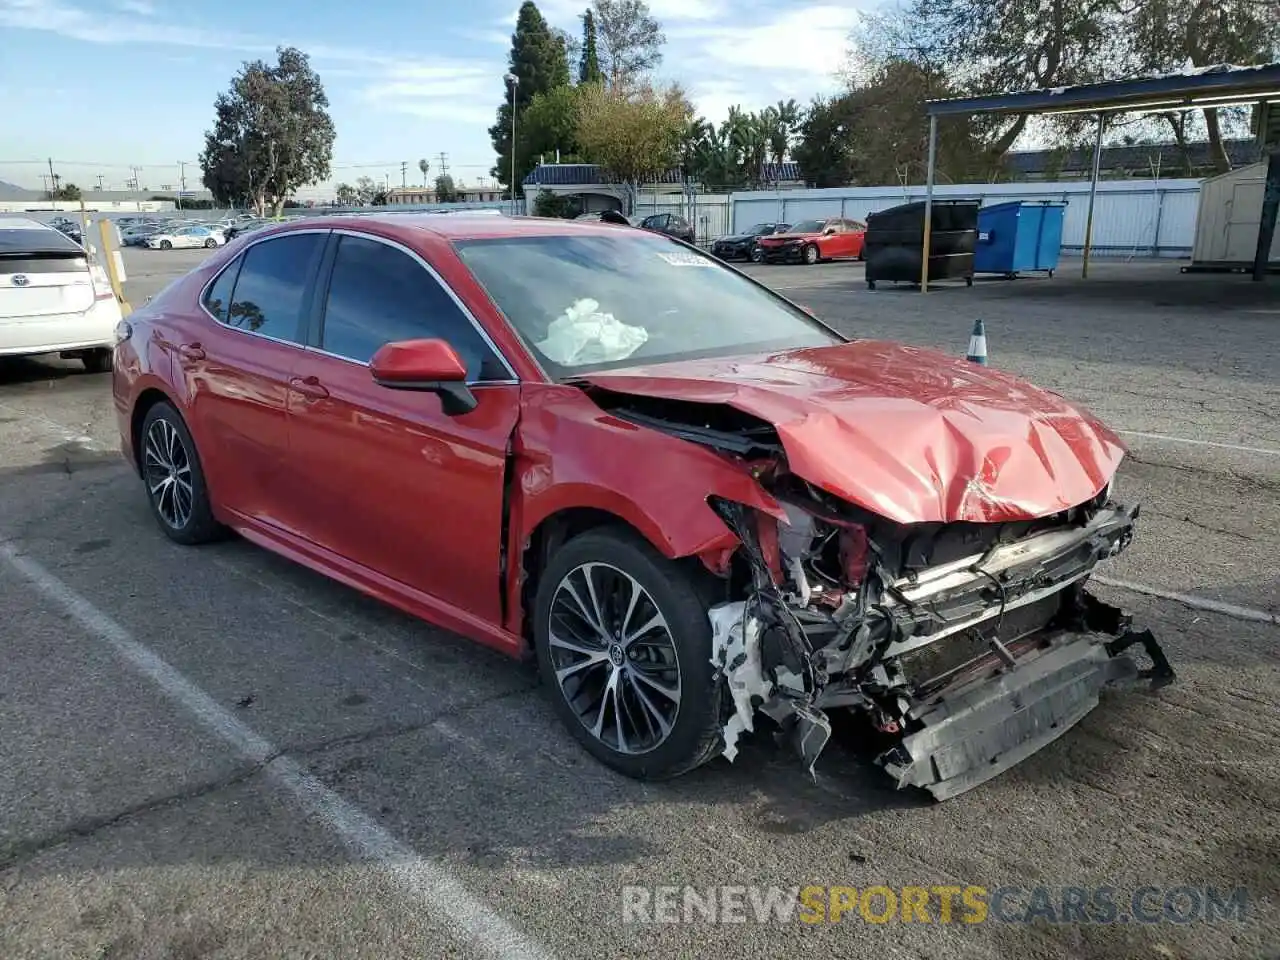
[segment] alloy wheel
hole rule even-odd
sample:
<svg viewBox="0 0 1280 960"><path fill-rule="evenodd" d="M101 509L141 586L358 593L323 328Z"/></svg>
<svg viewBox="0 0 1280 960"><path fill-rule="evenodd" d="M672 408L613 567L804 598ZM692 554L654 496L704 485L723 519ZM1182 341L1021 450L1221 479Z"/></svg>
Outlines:
<svg viewBox="0 0 1280 960"><path fill-rule="evenodd" d="M156 419L148 429L144 448L143 471L149 495L160 517L167 525L176 530L182 530L190 520L193 506L193 494L190 458L183 441L175 427L167 419Z"/></svg>
<svg viewBox="0 0 1280 960"><path fill-rule="evenodd" d="M666 741L677 719L681 695L681 674L673 636L665 618L650 593L630 575L607 563L593 562L579 565L562 578L553 596L549 612L548 639L551 662L561 694L586 729L605 746L620 753L632 755L648 753Z"/></svg>

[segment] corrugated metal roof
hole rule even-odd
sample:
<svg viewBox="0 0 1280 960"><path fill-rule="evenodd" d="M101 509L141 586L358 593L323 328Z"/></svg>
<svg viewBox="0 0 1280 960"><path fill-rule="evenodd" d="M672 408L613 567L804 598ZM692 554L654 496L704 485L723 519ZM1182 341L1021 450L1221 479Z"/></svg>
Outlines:
<svg viewBox="0 0 1280 960"><path fill-rule="evenodd" d="M1101 167L1103 171L1121 169L1150 175L1153 163L1168 175L1179 175L1186 167L1187 159L1176 143L1153 144L1105 147L1102 152ZM1092 168L1092 148L1071 149L1057 158L1051 150L1011 152L1004 157L1004 165L1010 172L1023 175L1042 174L1052 169L1060 173L1090 173ZM1233 167L1244 166L1261 160L1262 152L1255 139L1225 141L1224 146ZM1189 143L1187 150L1192 166L1198 169L1213 167L1210 146L1207 142Z"/></svg>
<svg viewBox="0 0 1280 960"><path fill-rule="evenodd" d="M1272 99L1280 96L1280 62L1247 66L1223 64L1189 69L1176 73L1062 87L960 98L926 101L929 115L1032 114L1065 111L1092 112L1120 111L1158 107L1175 107L1195 99L1198 107L1205 98L1258 97Z"/></svg>

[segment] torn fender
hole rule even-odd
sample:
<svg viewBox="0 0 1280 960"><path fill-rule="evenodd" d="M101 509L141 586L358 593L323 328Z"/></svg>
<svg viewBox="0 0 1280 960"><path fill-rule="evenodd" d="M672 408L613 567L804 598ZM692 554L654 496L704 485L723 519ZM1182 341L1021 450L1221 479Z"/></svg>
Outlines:
<svg viewBox="0 0 1280 960"><path fill-rule="evenodd" d="M518 543L525 543L541 521L562 510L587 507L606 511L630 523L667 557L716 555L737 548L738 540L706 503L709 495L739 502L779 518L786 517L780 505L756 482L744 466L710 450L606 414L575 387L530 384L525 387L524 412L512 444L516 465L513 494L518 500Z"/></svg>
<svg viewBox="0 0 1280 960"><path fill-rule="evenodd" d="M589 374L580 378L593 386L616 393L710 405L723 404L773 424L784 448L789 470L821 489L899 523L968 521L997 522L1046 517L1093 498L1110 482L1126 450L1114 432L1061 397L994 370L935 352L886 342L856 341L835 346L732 358L680 361Z"/></svg>

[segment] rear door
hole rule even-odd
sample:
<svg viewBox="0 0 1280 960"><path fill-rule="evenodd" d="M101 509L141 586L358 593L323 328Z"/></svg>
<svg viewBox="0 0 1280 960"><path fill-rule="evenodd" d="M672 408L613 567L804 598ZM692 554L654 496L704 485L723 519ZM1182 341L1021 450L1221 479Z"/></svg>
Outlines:
<svg viewBox="0 0 1280 960"><path fill-rule="evenodd" d="M175 361L186 386L191 420L213 497L222 505L256 521L291 530L297 528L297 500L287 475L287 406L290 376L303 351L306 314L310 307L328 230L280 234L252 245L225 267L205 290L201 302L207 317L173 319Z"/></svg>
<svg viewBox="0 0 1280 960"><path fill-rule="evenodd" d="M319 302L313 345L293 370L289 429L290 469L299 480L294 496L306 515L308 539L342 557L488 622L501 622L499 579L505 457L519 413L519 388L515 375L465 308L421 257L397 243L372 236L335 232L329 277ZM446 415L435 393L388 389L374 383L367 363L385 342L434 337L448 341L464 360L478 408L461 416Z"/></svg>

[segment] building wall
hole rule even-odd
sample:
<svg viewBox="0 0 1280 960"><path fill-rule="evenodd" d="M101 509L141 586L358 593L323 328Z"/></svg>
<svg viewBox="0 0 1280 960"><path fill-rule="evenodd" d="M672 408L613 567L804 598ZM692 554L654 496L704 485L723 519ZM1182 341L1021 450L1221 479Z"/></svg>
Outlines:
<svg viewBox="0 0 1280 960"><path fill-rule="evenodd" d="M1094 215L1092 251L1099 256L1189 257L1194 243L1200 180L1126 180L1099 183ZM731 196L730 229L742 229L754 222L841 216L863 221L868 214L906 202L924 199L924 186L906 187L837 188L805 191L736 193ZM1016 200L1047 200L1067 202L1062 251L1074 254L1083 250L1090 184L1070 181L1064 182L949 185L935 187L935 199L977 198L986 206Z"/></svg>

